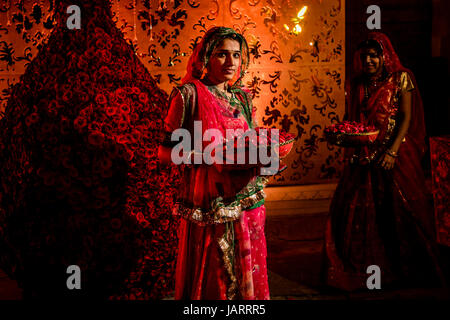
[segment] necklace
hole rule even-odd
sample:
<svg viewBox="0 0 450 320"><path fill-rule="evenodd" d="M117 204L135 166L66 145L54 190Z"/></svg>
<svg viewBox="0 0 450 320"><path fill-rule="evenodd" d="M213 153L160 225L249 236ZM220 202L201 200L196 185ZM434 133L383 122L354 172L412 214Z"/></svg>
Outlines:
<svg viewBox="0 0 450 320"><path fill-rule="evenodd" d="M369 85L375 87L377 87L380 81L380 78L376 78L374 79L370 79L369 81Z"/></svg>
<svg viewBox="0 0 450 320"><path fill-rule="evenodd" d="M207 76L205 76L204 81L205 79L205 84L210 92L214 94L217 98L223 99L227 101L227 106L226 108L233 116L235 118L239 117L239 114L241 114L242 110L241 102L239 100L236 96L234 90L230 90L227 84L225 84L225 86L226 90L222 90L220 89L209 80Z"/></svg>
<svg viewBox="0 0 450 320"><path fill-rule="evenodd" d="M226 99L226 100L230 100L234 97L234 93L232 92L231 91L231 96L227 94L227 91L221 90L215 86L212 86L213 90L214 91L220 96Z"/></svg>
<svg viewBox="0 0 450 320"><path fill-rule="evenodd" d="M385 72L381 72L380 74L373 77L368 77L366 80L368 86L375 87L375 88L379 86L384 80L386 77L386 76Z"/></svg>
<svg viewBox="0 0 450 320"><path fill-rule="evenodd" d="M225 90L223 90L219 89L217 85L215 85L209 78L207 73L204 78L204 83L208 86L206 87L211 88L213 92L220 95L220 96L226 98L228 101L230 98L227 94L228 90L228 86L227 83L224 84Z"/></svg>
<svg viewBox="0 0 450 320"><path fill-rule="evenodd" d="M226 109L232 114L234 118L237 118L242 112L243 107L242 106L240 101L236 96L234 91L230 89L230 95L226 95L223 91L214 86L208 86L211 92L219 98L223 99L227 101L226 105Z"/></svg>

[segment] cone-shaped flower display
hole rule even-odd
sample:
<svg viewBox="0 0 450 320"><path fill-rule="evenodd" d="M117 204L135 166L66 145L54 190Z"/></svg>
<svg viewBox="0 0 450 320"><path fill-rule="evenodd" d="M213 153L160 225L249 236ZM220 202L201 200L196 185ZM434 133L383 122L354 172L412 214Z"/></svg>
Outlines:
<svg viewBox="0 0 450 320"><path fill-rule="evenodd" d="M167 105L167 94L160 90L113 22L109 2L105 0L81 1L63 0L56 3L56 26L45 45L28 67L18 84L13 87L4 116L0 121L0 266L23 287L26 296L78 296L139 299L160 298L172 290L176 241L176 223L170 213L178 173L159 170L156 150L162 134L162 121ZM66 20L70 15L65 12L69 5L78 5L81 10L81 29L68 30ZM67 289L77 282L66 269L71 265L79 266L81 273L81 290Z"/></svg>

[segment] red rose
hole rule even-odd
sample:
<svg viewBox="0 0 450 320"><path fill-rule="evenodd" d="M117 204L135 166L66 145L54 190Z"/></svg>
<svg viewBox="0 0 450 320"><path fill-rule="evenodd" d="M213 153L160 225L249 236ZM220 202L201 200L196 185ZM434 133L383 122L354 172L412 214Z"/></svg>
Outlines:
<svg viewBox="0 0 450 320"><path fill-rule="evenodd" d="M129 114L131 110L129 105L127 104L121 104L120 107L121 112L125 114Z"/></svg>
<svg viewBox="0 0 450 320"><path fill-rule="evenodd" d="M39 115L35 112L31 113L25 120L25 122L27 126L31 126L33 124L38 122L39 120Z"/></svg>
<svg viewBox="0 0 450 320"><path fill-rule="evenodd" d="M81 72L77 73L77 79L82 83L89 83L90 81L90 76L85 72Z"/></svg>
<svg viewBox="0 0 450 320"><path fill-rule="evenodd" d="M100 51L101 57L101 59L106 62L110 62L111 60L111 52L108 50L102 50Z"/></svg>
<svg viewBox="0 0 450 320"><path fill-rule="evenodd" d="M148 149L146 149L144 153L144 157L148 159L152 158L154 156L154 152Z"/></svg>
<svg viewBox="0 0 450 320"><path fill-rule="evenodd" d="M135 122L139 120L139 114L135 112L133 113L132 113L128 116L130 117L130 121L134 123Z"/></svg>
<svg viewBox="0 0 450 320"><path fill-rule="evenodd" d="M134 152L130 150L126 150L126 152L124 154L124 159L127 161L132 161L132 160L134 157Z"/></svg>
<svg viewBox="0 0 450 320"><path fill-rule="evenodd" d="M128 127L128 123L126 121L122 120L118 122L117 125L117 129L120 131L125 131Z"/></svg>
<svg viewBox="0 0 450 320"><path fill-rule="evenodd" d="M56 114L57 110L62 107L61 106L56 100L55 100L53 100L49 103L48 108L48 112L51 114Z"/></svg>
<svg viewBox="0 0 450 320"><path fill-rule="evenodd" d="M145 218L142 212L137 212L136 215L136 219L139 221L144 221L145 219Z"/></svg>
<svg viewBox="0 0 450 320"><path fill-rule="evenodd" d="M72 90L68 90L64 92L62 98L64 102L69 102L71 101L73 97Z"/></svg>
<svg viewBox="0 0 450 320"><path fill-rule="evenodd" d="M141 91L138 87L132 87L131 89L131 93L134 94L138 95L142 92Z"/></svg>
<svg viewBox="0 0 450 320"><path fill-rule="evenodd" d="M105 75L110 76L112 74L111 69L104 65L99 69L99 71L100 73Z"/></svg>
<svg viewBox="0 0 450 320"><path fill-rule="evenodd" d="M116 141L120 144L128 144L129 142L127 135L118 135L120 136L116 136Z"/></svg>
<svg viewBox="0 0 450 320"><path fill-rule="evenodd" d="M105 95L103 94L98 94L95 99L98 104L103 105L107 103L107 100Z"/></svg>
<svg viewBox="0 0 450 320"><path fill-rule="evenodd" d="M90 47L90 48L86 50L83 56L84 58L85 56L88 60L93 58L95 56L95 52L96 50L92 47Z"/></svg>
<svg viewBox="0 0 450 320"><path fill-rule="evenodd" d="M105 111L107 115L111 117L112 116L116 114L116 108L114 107L109 106L107 107L106 107Z"/></svg>
<svg viewBox="0 0 450 320"><path fill-rule="evenodd" d="M162 220L161 219L161 223L160 221L163 230L167 230L169 226L169 221L166 219Z"/></svg>
<svg viewBox="0 0 450 320"><path fill-rule="evenodd" d="M146 220L141 220L143 221L139 221L140 225L144 228L146 228L150 226L150 223Z"/></svg>
<svg viewBox="0 0 450 320"><path fill-rule="evenodd" d="M105 137L103 133L99 131L94 131L89 134L88 139L89 144L90 144L94 146L100 146L104 143L105 139Z"/></svg>
<svg viewBox="0 0 450 320"><path fill-rule="evenodd" d="M85 126L86 128L87 123L87 119L85 117L79 116L74 120L74 128L79 131L81 131Z"/></svg>
<svg viewBox="0 0 450 320"><path fill-rule="evenodd" d="M95 44L97 48L101 49L105 49L106 46L105 41L103 38L99 38L97 39Z"/></svg>
<svg viewBox="0 0 450 320"><path fill-rule="evenodd" d="M140 93L139 96L139 100L142 104L146 105L148 103L149 99L147 93Z"/></svg>
<svg viewBox="0 0 450 320"><path fill-rule="evenodd" d="M101 28L97 26L94 27L94 32L97 38L98 37L102 37L106 35L105 31Z"/></svg>
<svg viewBox="0 0 450 320"><path fill-rule="evenodd" d="M81 102L88 102L90 98L90 95L84 91L80 90L77 91L77 96L78 96Z"/></svg>
<svg viewBox="0 0 450 320"><path fill-rule="evenodd" d="M77 65L78 69L82 70L86 70L88 66L88 60L83 56L79 56L77 63Z"/></svg>
<svg viewBox="0 0 450 320"><path fill-rule="evenodd" d="M120 99L125 99L126 97L126 93L124 89L120 88L118 89L116 89L115 92L116 97Z"/></svg>

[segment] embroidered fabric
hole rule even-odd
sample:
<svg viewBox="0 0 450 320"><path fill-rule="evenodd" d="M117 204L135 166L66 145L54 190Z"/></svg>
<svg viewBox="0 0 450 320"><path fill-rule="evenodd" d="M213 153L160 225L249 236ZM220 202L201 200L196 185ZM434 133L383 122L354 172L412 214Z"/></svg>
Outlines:
<svg viewBox="0 0 450 320"><path fill-rule="evenodd" d="M174 208L173 213L195 222L204 224L213 223L220 223L238 219L241 211L247 208L253 208L264 203L264 194L262 190L268 179L261 177L254 178L256 170L239 170L228 172L222 172L219 166L214 167L202 165L196 166L184 167L184 173L183 184L179 200ZM175 88L171 95L171 103L177 95L181 95L182 105L182 111L180 112L180 106L171 106L166 121L166 128L184 127L193 132L192 122L196 119L202 121L202 127L203 133L210 128L218 129L224 137L227 129L240 129L244 132L253 126L251 99L246 91L236 87L231 89L235 98L240 105L243 111L239 117L235 117L234 113L227 99L220 99L212 93L210 89L197 79L191 82ZM209 173L212 174L215 184L228 185L233 185L234 194L219 195L221 190L209 190L205 192L199 180ZM167 132L164 145L172 146L170 139L171 132ZM196 191L204 196L192 194ZM209 140L203 147L210 143ZM250 194L248 190L254 190ZM203 181L203 185L208 184ZM246 195L243 199L242 194Z"/></svg>
<svg viewBox="0 0 450 320"><path fill-rule="evenodd" d="M386 92L395 90L396 94L403 90L411 91L412 95L411 116L411 120L408 132L405 138L413 143L422 157L424 155L426 147L425 138L426 135L422 100L419 91L413 89L418 87L413 72L402 65L389 39L385 34L378 32L372 32L368 34L368 39L377 41L383 49L383 57L386 76L382 82L370 95L370 99L366 102L365 109L371 111L366 115L360 112L360 107L366 95L364 81L363 65L360 58L362 49L356 51L354 56L353 63L354 79L346 83L346 118L365 123L375 124L375 120L379 108L375 107L381 99L387 98ZM384 126L377 123L377 127ZM387 88L387 86L392 86L392 88ZM381 140L383 135L379 135Z"/></svg>
<svg viewBox="0 0 450 320"><path fill-rule="evenodd" d="M383 280L385 284L406 283L433 285L446 282L438 260L438 253L435 243L432 213L427 196L425 180L420 162L425 146L425 132L422 103L413 74L402 66L387 36L380 33L370 33L368 38L378 41L381 45L385 62L386 76L369 93L368 100L364 100L366 82L362 73L362 66L359 51L355 55L354 67L359 74L347 87L347 101L346 108L347 120L361 122L367 125L375 125L380 131L377 143L370 147L363 148L355 156L357 161L345 166L331 203L325 236L328 270L328 284L347 290L366 288L367 266L376 265L380 267ZM389 147L398 127L398 103L402 90L412 90L411 122L405 141L401 144L394 168L388 171L377 165L376 161L384 150Z"/></svg>
<svg viewBox="0 0 450 320"><path fill-rule="evenodd" d="M258 177L255 170L248 168L244 170L238 169L223 170L217 165L182 165L183 175L179 198L173 213L182 215L179 232L179 248L177 262L175 299L269 299L269 294L266 265L266 246L263 230L265 216L263 187L265 182L263 177ZM247 44L243 36L229 28L215 27L207 31L189 59L186 76L182 80L182 86L176 89L180 94L174 94L170 115L167 119L169 132L181 126L193 132L193 121L201 121L203 134L208 129L218 130L225 138L227 129L246 131L254 126L250 94L242 86L241 80L248 65L249 58ZM203 75L211 53L216 45L223 39L231 37L241 43L241 63L235 76L229 83L229 89L235 99L223 99L212 92L202 81ZM260 225L262 235L259 241L251 241L250 236L250 225ZM201 142L203 148L222 141ZM260 273L251 273L255 264L260 265ZM236 113L238 102L242 107L242 112Z"/></svg>

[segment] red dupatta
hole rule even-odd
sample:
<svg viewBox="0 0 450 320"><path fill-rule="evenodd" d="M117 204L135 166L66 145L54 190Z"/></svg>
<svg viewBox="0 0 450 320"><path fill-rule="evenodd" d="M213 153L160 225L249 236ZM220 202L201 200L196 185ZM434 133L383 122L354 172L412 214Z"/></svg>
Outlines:
<svg viewBox="0 0 450 320"><path fill-rule="evenodd" d="M373 93L367 102L368 117L365 119L361 119L360 109L364 98L364 86L361 81L363 74L363 68L360 56L362 51L358 49L354 56L353 67L355 76L351 82L347 84L347 96L346 113L350 121L363 121L370 122L377 111L377 104L381 96L394 89L391 83L386 82L381 85L377 91ZM420 157L422 157L426 149L425 138L426 134L425 129L423 105L419 90L412 90L411 120L408 132L405 138L409 140L415 147ZM416 89L417 83L413 74L410 70L404 67L401 63L389 39L385 34L378 32L371 32L366 39L378 41L383 51L384 67L389 75L399 72L407 72L411 79Z"/></svg>

